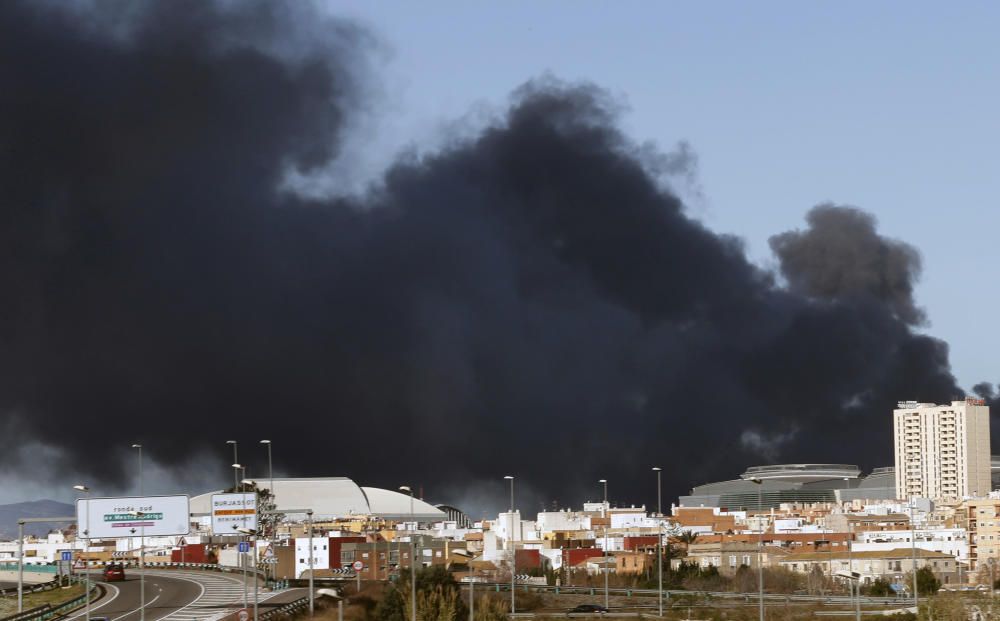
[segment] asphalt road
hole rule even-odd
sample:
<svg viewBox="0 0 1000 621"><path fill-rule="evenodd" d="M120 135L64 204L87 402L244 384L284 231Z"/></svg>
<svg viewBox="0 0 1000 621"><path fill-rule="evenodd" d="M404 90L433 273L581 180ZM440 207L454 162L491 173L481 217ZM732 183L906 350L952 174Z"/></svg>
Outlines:
<svg viewBox="0 0 1000 621"><path fill-rule="evenodd" d="M243 585L239 578L231 575L200 572L162 571L147 571L145 583L145 613L140 609L140 578L137 572L132 571L125 582L104 583L108 594L91 605L91 617L105 617L112 621L157 621L163 619L173 621L201 621L223 617L234 609L242 608L243 594ZM81 609L64 619L82 621L85 615L85 610ZM252 584L249 590L252 596Z"/></svg>

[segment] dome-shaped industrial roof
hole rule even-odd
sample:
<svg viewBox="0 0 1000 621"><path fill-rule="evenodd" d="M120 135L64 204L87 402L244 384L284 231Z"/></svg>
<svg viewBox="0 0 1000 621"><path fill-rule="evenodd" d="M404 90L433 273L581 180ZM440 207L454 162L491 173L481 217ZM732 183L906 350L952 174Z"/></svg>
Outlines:
<svg viewBox="0 0 1000 621"><path fill-rule="evenodd" d="M446 519L447 514L421 499L413 499L411 519L411 500L409 495L389 490L359 486L351 479L344 477L310 478L249 479L259 488L270 489L272 485L278 511L312 509L315 519L327 519L357 516L371 516L400 521L413 519L417 521L433 521ZM191 498L191 512L197 514L209 514L211 509L211 495L223 492L214 491Z"/></svg>

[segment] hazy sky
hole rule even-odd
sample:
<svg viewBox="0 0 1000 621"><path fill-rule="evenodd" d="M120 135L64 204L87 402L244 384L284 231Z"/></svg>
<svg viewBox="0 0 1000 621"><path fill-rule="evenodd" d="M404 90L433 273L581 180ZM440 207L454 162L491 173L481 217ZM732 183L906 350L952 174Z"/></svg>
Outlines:
<svg viewBox="0 0 1000 621"><path fill-rule="evenodd" d="M701 199L691 202L691 212L716 230L740 235L759 264L772 261L766 239L774 233L802 226L804 212L815 203L830 201L859 206L877 215L883 233L917 245L924 258L924 275L917 294L931 319L927 331L951 343L953 368L961 385L1000 380L992 355L1000 341L992 325L998 294L992 284L1000 249L992 243L1000 216L994 208L998 190L996 145L1000 143L1000 48L994 41L1000 10L997 4L965 2L959 6L916 2L844 3L759 2L755 3L414 2L332 3L332 13L356 17L377 33L385 50L380 73L385 105L366 137L372 164L407 145L427 148L457 119L471 120L505 102L511 89L546 71L566 80L589 80L607 88L628 106L623 125L637 141L651 140L668 150L679 140L688 141L699 156Z"/></svg>

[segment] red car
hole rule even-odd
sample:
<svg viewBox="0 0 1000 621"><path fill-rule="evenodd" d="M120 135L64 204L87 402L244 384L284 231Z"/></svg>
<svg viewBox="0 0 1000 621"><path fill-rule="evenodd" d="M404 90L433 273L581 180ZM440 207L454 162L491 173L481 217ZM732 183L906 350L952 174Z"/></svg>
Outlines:
<svg viewBox="0 0 1000 621"><path fill-rule="evenodd" d="M104 579L106 582L125 581L126 578L123 564L110 564L105 567L103 574Z"/></svg>

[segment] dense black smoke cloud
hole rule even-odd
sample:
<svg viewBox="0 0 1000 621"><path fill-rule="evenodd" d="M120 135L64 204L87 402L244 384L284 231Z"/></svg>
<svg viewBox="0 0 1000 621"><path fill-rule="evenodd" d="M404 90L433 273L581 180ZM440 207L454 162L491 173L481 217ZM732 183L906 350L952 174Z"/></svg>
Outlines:
<svg viewBox="0 0 1000 621"><path fill-rule="evenodd" d="M827 300L871 297L890 306L901 320L911 324L922 324L926 319L922 310L916 306L912 291L921 271L920 257L916 249L904 243L878 236L874 216L855 208L825 204L813 208L806 217L810 227L806 232L787 232L773 237L770 241L771 248L780 259L782 272L791 291Z"/></svg>
<svg viewBox="0 0 1000 621"><path fill-rule="evenodd" d="M912 330L923 318L911 296L920 263L911 247L878 236L873 218L857 210L823 206L810 213L806 231L778 235L773 242L787 286L748 261L739 240L711 232L690 217L659 175L665 157L632 143L617 127L617 104L597 87L541 79L519 88L494 124L431 155L401 159L364 198L304 199L285 189L289 171L310 172L338 162L350 117L363 112L372 37L348 23L319 17L302 4L174 2L63 7L0 2L0 288L0 400L5 436L54 445L53 476L88 476L111 488L130 476L128 446L138 440L160 465L182 469L204 451L217 451L221 482L230 475L227 439L273 439L277 465L289 475L347 475L376 486L423 485L429 499L454 502L492 487L503 505L502 475L513 474L540 499L566 505L597 496L596 478L608 477L613 500L649 502L656 498L650 466L663 466L666 498L700 482L733 476L750 464L774 460L856 462L869 468L891 462L890 410L898 399L945 400L961 394L950 372L946 344ZM9 452L3 468L31 470Z"/></svg>

